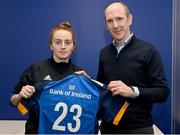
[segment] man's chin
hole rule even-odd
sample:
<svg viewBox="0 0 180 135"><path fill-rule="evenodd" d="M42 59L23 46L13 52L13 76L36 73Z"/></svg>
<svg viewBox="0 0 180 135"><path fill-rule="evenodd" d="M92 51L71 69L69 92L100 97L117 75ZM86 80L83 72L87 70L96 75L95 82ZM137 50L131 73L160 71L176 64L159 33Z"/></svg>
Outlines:
<svg viewBox="0 0 180 135"><path fill-rule="evenodd" d="M123 39L123 35L121 34L115 34L114 37L114 39L118 40L122 40Z"/></svg>

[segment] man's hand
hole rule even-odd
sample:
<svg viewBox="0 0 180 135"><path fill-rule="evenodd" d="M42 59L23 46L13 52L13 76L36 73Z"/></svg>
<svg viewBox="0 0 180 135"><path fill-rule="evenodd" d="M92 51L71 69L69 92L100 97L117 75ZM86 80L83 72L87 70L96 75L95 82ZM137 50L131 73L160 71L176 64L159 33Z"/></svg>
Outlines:
<svg viewBox="0 0 180 135"><path fill-rule="evenodd" d="M132 96L134 91L133 90L132 88L126 85L126 84L119 80L115 81L111 81L108 86L108 88L112 93L113 96L120 95L124 97L131 97Z"/></svg>

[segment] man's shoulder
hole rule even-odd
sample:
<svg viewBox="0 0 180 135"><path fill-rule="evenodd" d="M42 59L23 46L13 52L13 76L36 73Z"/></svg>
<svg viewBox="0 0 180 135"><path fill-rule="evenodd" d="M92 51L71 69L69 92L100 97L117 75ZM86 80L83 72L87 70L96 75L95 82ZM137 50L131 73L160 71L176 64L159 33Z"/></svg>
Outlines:
<svg viewBox="0 0 180 135"><path fill-rule="evenodd" d="M132 40L132 42L130 44L132 43L134 47L137 47L142 49L146 49L150 50L155 49L153 44L147 41L134 37Z"/></svg>
<svg viewBox="0 0 180 135"><path fill-rule="evenodd" d="M106 52L112 49L113 47L113 45L111 44L107 44L107 45L103 47L100 51L102 54L102 52Z"/></svg>
<svg viewBox="0 0 180 135"><path fill-rule="evenodd" d="M140 39L136 38L133 42L132 44L133 48L132 50L136 50L139 54L146 54L146 56L149 56L153 54L158 54L159 52L157 48L151 43L147 41Z"/></svg>

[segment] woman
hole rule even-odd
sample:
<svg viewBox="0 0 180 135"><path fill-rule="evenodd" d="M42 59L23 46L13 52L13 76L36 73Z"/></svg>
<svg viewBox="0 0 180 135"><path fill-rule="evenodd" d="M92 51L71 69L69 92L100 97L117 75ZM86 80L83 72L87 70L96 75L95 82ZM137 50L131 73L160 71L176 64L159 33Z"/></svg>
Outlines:
<svg viewBox="0 0 180 135"><path fill-rule="evenodd" d="M42 82L46 80L59 80L64 78L74 73L75 72L79 74L83 74L85 75L87 74L83 71L79 71L81 70L77 65L73 64L70 58L72 53L75 51L76 45L75 35L73 31L69 22L63 22L59 24L54 28L53 28L50 34L50 43L49 47L52 52L52 57L38 63L33 64L27 69L23 72L18 83L16 85L13 91L13 95L11 99L12 104L16 106L21 102L22 98L30 99L31 97L35 92L34 84L40 82ZM33 134L37 133L38 123L38 118L36 118L35 112L33 109L29 111L29 117L26 123L25 133L28 134L33 133Z"/></svg>

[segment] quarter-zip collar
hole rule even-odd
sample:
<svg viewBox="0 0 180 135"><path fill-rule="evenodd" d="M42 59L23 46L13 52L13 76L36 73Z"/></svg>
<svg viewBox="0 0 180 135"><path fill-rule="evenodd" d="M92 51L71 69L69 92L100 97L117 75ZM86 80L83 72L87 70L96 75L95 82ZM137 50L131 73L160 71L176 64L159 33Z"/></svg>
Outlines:
<svg viewBox="0 0 180 135"><path fill-rule="evenodd" d="M112 43L116 48L118 53L119 55L119 53L131 40L134 34L132 32L128 37L128 38L124 40L124 41L119 44L117 44L117 42L113 39Z"/></svg>

